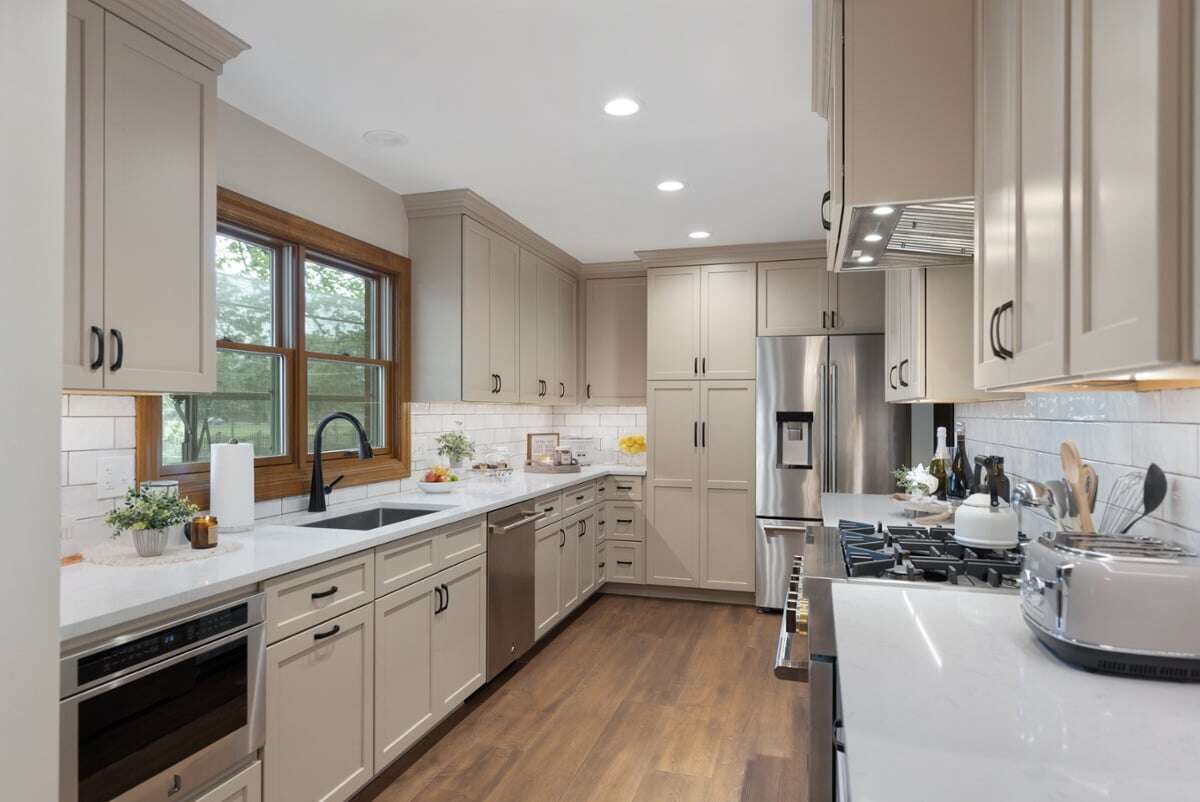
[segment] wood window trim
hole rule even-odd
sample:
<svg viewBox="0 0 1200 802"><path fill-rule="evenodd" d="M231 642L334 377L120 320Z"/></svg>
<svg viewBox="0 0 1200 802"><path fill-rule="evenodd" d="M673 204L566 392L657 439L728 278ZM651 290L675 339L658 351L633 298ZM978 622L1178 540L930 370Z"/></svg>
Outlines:
<svg viewBox="0 0 1200 802"><path fill-rule="evenodd" d="M314 253L387 274L391 284L392 322L391 360L368 360L388 364L385 386L392 400L385 449L371 460L343 459L337 454L326 454L322 459L337 462L337 472L345 475L341 487L407 478L411 473L411 259L377 247L324 226L220 187L217 191L217 222L277 239ZM299 358L288 360L287 391L287 422L291 455L255 460L255 500L261 501L309 493L312 465L308 455L305 382ZM161 460L161 396L153 395L136 398L136 472L138 482L162 477L179 480L181 493L203 509L209 508L209 470L163 471ZM294 278L303 292L303 252ZM325 354L312 354L318 358L331 358ZM242 344L238 350L255 350Z"/></svg>

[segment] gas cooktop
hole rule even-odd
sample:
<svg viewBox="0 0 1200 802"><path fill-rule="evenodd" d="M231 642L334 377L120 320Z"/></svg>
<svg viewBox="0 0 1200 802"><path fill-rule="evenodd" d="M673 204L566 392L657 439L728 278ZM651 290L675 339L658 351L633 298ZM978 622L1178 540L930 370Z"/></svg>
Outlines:
<svg viewBox="0 0 1200 802"><path fill-rule="evenodd" d="M1020 548L994 550L966 546L955 541L953 528L870 524L839 520L838 533L848 576L919 582L941 582L956 585L997 588L1017 591L1023 556Z"/></svg>

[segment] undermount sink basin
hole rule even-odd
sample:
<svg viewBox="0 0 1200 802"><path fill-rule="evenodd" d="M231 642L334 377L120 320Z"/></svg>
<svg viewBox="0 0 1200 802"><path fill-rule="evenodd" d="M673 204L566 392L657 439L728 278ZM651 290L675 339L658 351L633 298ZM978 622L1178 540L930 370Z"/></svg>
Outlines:
<svg viewBox="0 0 1200 802"><path fill-rule="evenodd" d="M431 514L439 510L427 508L392 507L379 507L323 519L302 525L309 528L341 529L367 531Z"/></svg>

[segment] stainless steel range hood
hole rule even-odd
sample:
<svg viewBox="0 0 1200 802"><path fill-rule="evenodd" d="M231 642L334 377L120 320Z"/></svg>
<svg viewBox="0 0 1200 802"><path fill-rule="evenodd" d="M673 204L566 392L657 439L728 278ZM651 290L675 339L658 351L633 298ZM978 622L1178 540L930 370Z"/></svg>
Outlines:
<svg viewBox="0 0 1200 802"><path fill-rule="evenodd" d="M849 207L839 248L837 269L843 271L922 267L960 264L971 261L974 255L974 198L856 207Z"/></svg>

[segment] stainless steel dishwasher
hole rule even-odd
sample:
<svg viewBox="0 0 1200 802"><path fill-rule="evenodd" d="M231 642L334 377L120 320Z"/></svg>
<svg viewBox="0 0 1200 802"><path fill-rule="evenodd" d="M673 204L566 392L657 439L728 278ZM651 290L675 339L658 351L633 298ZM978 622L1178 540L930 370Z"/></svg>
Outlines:
<svg viewBox="0 0 1200 802"><path fill-rule="evenodd" d="M487 558L487 646L486 679L491 680L526 652L534 643L534 532L536 524L544 515L532 507L532 501L496 510L488 515Z"/></svg>

